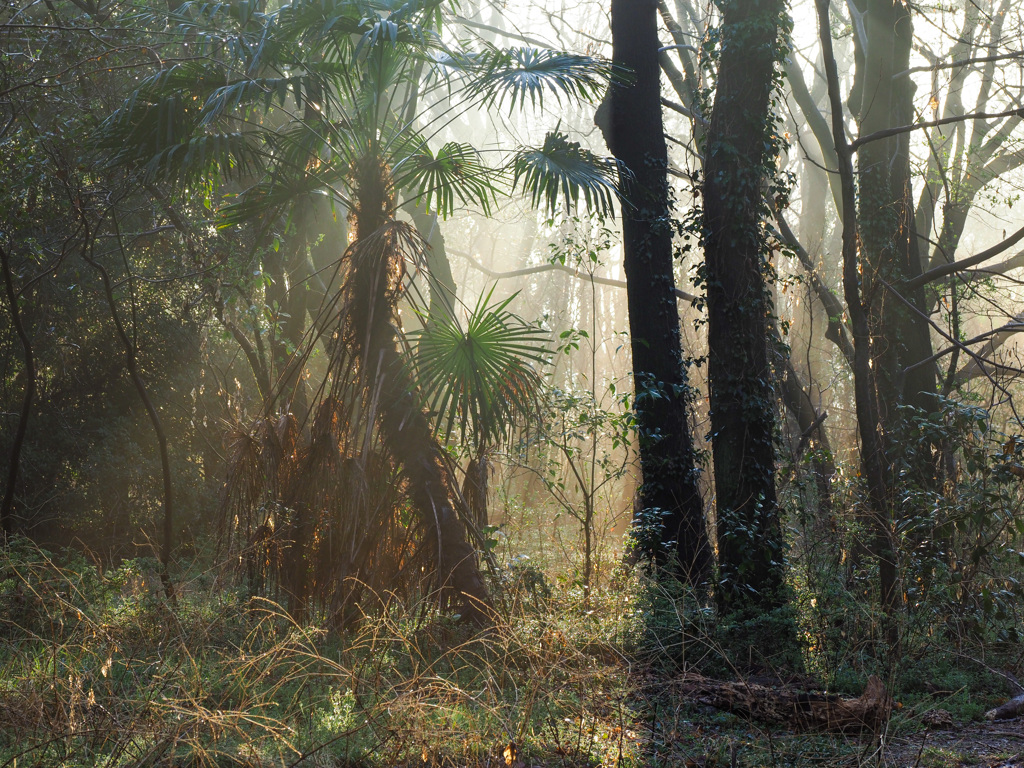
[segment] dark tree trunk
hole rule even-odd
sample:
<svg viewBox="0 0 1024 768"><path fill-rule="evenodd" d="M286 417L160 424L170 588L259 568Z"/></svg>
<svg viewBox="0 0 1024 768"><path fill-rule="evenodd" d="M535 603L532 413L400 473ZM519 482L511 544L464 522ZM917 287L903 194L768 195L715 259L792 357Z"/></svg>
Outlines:
<svg viewBox="0 0 1024 768"><path fill-rule="evenodd" d="M833 514L831 484L838 472L824 425L827 413L818 411L804 388L799 376L790 359L785 359L781 386L781 394L784 404L795 420L800 431L794 458L799 461L804 451L808 449L812 450L811 467L818 495L817 522L825 526L831 522Z"/></svg>
<svg viewBox="0 0 1024 768"><path fill-rule="evenodd" d="M755 3L732 0L723 4L722 44L715 100L704 161L704 206L705 258L708 316L709 379L715 477L719 567L718 604L723 611L772 609L784 604L783 536L775 487L775 394L769 354L768 319L772 309L765 278L770 269L761 218L765 210L762 191L773 172L776 153L771 106L783 3L776 0Z"/></svg>
<svg viewBox="0 0 1024 768"><path fill-rule="evenodd" d="M693 586L703 583L710 573L711 557L687 413L688 385L682 354L678 311L674 289L672 234L667 176L667 153L661 115L656 0L611 0L611 25L614 63L632 72L631 83L612 88L609 130L605 132L609 148L623 166L619 184L626 201L622 206L623 244L641 466L643 474L640 514L635 522L643 547L652 520L664 523L657 542L646 550L662 564L676 557L680 576Z"/></svg>
<svg viewBox="0 0 1024 768"><path fill-rule="evenodd" d="M909 132L863 145L858 152L859 197L858 222L863 256L866 262L864 296L868 303L873 339L873 352L884 437L894 439L902 430L898 404L910 405L928 413L935 409L936 378L934 365L914 365L931 357L932 349L923 289L918 288L901 300L892 289L902 290L902 284L922 274L910 178ZM856 78L861 82L861 104L855 105L861 136L914 122L912 79L894 75L908 69L912 38L912 22L909 8L901 3L868 0L865 5L866 52Z"/></svg>
<svg viewBox="0 0 1024 768"><path fill-rule="evenodd" d="M894 530L895 460L902 459L910 470L900 474L900 481L928 487L938 483L933 447L922 436L916 435L901 406L909 406L927 414L937 410L935 365L928 363L932 349L923 288L907 292L903 285L922 273L910 177L909 132L861 145L858 155L859 196L857 222L863 261L863 300L866 306L871 339L871 364L875 379L881 449L879 471L884 472L890 498L874 513L869 548L879 563L881 599L888 621L887 635L891 643L896 641L895 614L901 602ZM913 37L910 7L881 0L867 0L863 3L866 40L855 78L860 82L860 104L853 104L862 136L914 122L912 79L894 76L908 68Z"/></svg>
<svg viewBox="0 0 1024 768"><path fill-rule="evenodd" d="M481 531L489 524L488 515L488 476L490 468L490 462L486 449L470 459L466 468L466 472L462 488L462 494L472 516L474 525Z"/></svg>
<svg viewBox="0 0 1024 768"><path fill-rule="evenodd" d="M24 327L18 303L18 297L14 287L9 252L0 246L0 264L2 268L6 293L10 306L13 326L23 346L25 370L25 388L19 420L12 444L9 460L7 484L0 509L0 529L6 537L15 531L13 511L15 488L19 473L21 452L25 439L28 421L34 400L36 383L35 361L30 339Z"/></svg>

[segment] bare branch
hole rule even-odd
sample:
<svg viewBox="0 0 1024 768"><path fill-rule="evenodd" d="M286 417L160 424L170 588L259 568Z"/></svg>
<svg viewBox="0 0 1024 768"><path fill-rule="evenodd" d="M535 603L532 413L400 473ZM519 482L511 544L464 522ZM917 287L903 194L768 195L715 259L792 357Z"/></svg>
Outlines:
<svg viewBox="0 0 1024 768"><path fill-rule="evenodd" d="M558 271L571 275L577 279L618 288L626 288L625 281L591 275L577 271L568 266L557 263L550 263L503 272L497 272L486 267L480 263L468 253L450 248L449 253L456 255L466 260L477 270L494 279L503 279L552 271ZM686 301L693 302L698 300L697 296L675 288L674 290L677 297Z"/></svg>
<svg viewBox="0 0 1024 768"><path fill-rule="evenodd" d="M683 106L663 97L660 100L663 106L676 112L688 118L698 122L703 126L707 127L708 123L704 118Z"/></svg>
<svg viewBox="0 0 1024 768"><path fill-rule="evenodd" d="M968 66L976 64L1003 61L1004 60L1024 58L1024 51L1014 51L1009 53L979 57L975 57L946 63L937 63L932 65L913 67L893 75L894 80L914 73L925 72L931 72L944 69L951 69Z"/></svg>
<svg viewBox="0 0 1024 768"><path fill-rule="evenodd" d="M818 275L811 258L779 211L775 210L775 218L778 223L780 240L792 248L810 278L812 287L828 316L828 324L824 336L837 345L847 362L852 368L854 360L854 348L842 319L846 313L840 300Z"/></svg>
<svg viewBox="0 0 1024 768"><path fill-rule="evenodd" d="M936 120L901 126L880 130L859 138L850 143L849 147L852 152L857 150L865 144L921 129L941 126L970 120L989 119L998 119L1010 117L1024 117L1024 108L1017 108L1000 112L993 113L985 112L978 112L944 118Z"/></svg>
<svg viewBox="0 0 1024 768"><path fill-rule="evenodd" d="M907 282L902 286L903 290L910 291L946 276L972 267L998 255L1024 239L1024 226L1006 239L994 246L973 256L946 264L943 264L928 270Z"/></svg>

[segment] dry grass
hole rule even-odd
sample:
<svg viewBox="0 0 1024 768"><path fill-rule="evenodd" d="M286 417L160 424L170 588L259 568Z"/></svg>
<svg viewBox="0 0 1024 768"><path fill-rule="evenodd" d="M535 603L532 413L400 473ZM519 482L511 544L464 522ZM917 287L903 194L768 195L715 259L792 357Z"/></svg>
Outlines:
<svg viewBox="0 0 1024 768"><path fill-rule="evenodd" d="M24 548L13 554L2 576L3 641L0 663L0 764L81 766L502 765L596 765L630 761L636 754L625 662L607 622L556 598L544 606L530 599L512 600L508 616L482 635L437 613L431 600L407 605L392 596L377 616L367 616L343 636L293 622L277 604L258 598L244 599L224 574L211 570L180 586L177 606L167 606L143 564L132 562L104 576L82 563L63 568L38 551Z"/></svg>
<svg viewBox="0 0 1024 768"><path fill-rule="evenodd" d="M275 602L244 594L232 570L210 568L181 583L174 607L163 601L156 564L133 560L104 575L83 561L60 566L44 553L16 541L0 560L0 768L34 766L211 766L459 767L694 766L892 766L913 764L925 742L914 713L935 705L923 700L904 709L881 739L785 733L691 704L672 686L673 672L653 662L668 655L701 666L722 654L683 600L662 593L662 624L678 626L657 640L643 629L651 614L635 581L596 591L587 605L571 581L538 584L539 572L508 574L502 618L483 634L437 612L435 600L379 595L378 608L343 634L328 631L314 619L299 625Z"/></svg>

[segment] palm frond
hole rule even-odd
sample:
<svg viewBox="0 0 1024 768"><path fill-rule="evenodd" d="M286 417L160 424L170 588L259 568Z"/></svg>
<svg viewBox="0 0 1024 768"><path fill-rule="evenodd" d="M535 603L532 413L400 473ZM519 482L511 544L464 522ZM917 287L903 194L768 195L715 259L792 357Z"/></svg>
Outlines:
<svg viewBox="0 0 1024 768"><path fill-rule="evenodd" d="M264 77L248 78L227 83L211 92L202 106L198 122L200 126L210 125L226 117L244 115L255 106L260 106L265 110L269 110L274 102L283 107L288 103L289 96L294 96L296 103L302 104L304 95L309 92L322 93L323 89L320 76L308 73L279 77Z"/></svg>
<svg viewBox="0 0 1024 768"><path fill-rule="evenodd" d="M145 177L150 180L161 179L174 183L194 178L206 172L214 171L226 179L249 177L263 170L265 158L259 139L249 134L235 132L202 134L161 150L142 166Z"/></svg>
<svg viewBox="0 0 1024 768"><path fill-rule="evenodd" d="M587 207L602 214L612 214L617 193L618 164L614 159L597 156L557 130L548 134L541 148L522 148L516 153L511 162L514 189L522 182L523 190L530 195L533 205L545 205L551 213L555 212L561 198L568 205L577 205L581 194Z"/></svg>
<svg viewBox="0 0 1024 768"><path fill-rule="evenodd" d="M269 175L242 193L236 201L221 209L217 227L223 229L256 221L287 208L294 203L307 200L310 195L323 193L324 190L330 190L330 196L346 207L351 207L351 201L335 191L335 187L346 174L346 170L331 166L318 169L318 173L299 173L287 176L283 174Z"/></svg>
<svg viewBox="0 0 1024 768"><path fill-rule="evenodd" d="M333 39L342 39L365 32L365 13L361 3L350 0L296 0L281 7L274 17L282 37L299 41L322 42L328 35Z"/></svg>
<svg viewBox="0 0 1024 768"><path fill-rule="evenodd" d="M496 198L497 190L494 184L495 172L481 162L478 152L468 144L448 142L434 155L424 144L419 151L401 160L393 170L396 185L413 191L418 205L422 202L428 212L436 212L446 219L454 212L456 197L462 205L479 205L485 215L490 215L491 204Z"/></svg>
<svg viewBox="0 0 1024 768"><path fill-rule="evenodd" d="M478 446L503 441L518 421L536 410L541 377L532 364L544 365L550 357L547 333L513 314L507 307L515 296L492 304L493 288L477 302L464 328L453 315L431 321L422 330L409 334L415 342L415 359L418 381L426 403L434 416L436 429L447 441L458 426L460 441L470 433Z"/></svg>
<svg viewBox="0 0 1024 768"><path fill-rule="evenodd" d="M476 77L470 91L483 96L486 102L502 107L507 99L512 109L525 106L528 100L531 107L542 108L545 94L550 94L560 101L564 98L578 102L598 99L612 77L612 65L605 60L595 57L529 47L517 47L506 49L490 48L474 59L462 59L463 66L471 62L476 71Z"/></svg>

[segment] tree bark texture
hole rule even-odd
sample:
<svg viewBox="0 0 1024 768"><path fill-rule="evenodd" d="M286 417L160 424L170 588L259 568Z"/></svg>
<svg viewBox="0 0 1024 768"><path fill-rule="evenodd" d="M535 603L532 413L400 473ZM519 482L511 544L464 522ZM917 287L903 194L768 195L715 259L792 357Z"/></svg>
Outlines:
<svg viewBox="0 0 1024 768"><path fill-rule="evenodd" d="M732 0L722 4L721 50L715 99L704 160L704 245L708 316L708 360L719 560L718 602L722 609L773 608L783 604L783 537L775 486L775 398L769 348L768 319L772 309L765 279L770 272L761 219L765 209L762 191L773 172L776 154L771 109L783 2Z"/></svg>
<svg viewBox="0 0 1024 768"><path fill-rule="evenodd" d="M858 223L864 267L864 299L867 304L872 335L872 359L876 374L883 439L900 441L901 415L897 406L904 403L929 413L935 409L936 378L934 365L911 366L933 355L924 294L922 289L908 290L906 298L924 315L912 312L892 291L903 290L903 284L922 273L911 185L909 133L904 133L864 144L858 151ZM907 5L879 0L862 0L866 33L865 52L856 73L860 104L852 104L862 136L914 122L912 79L893 75L908 69L912 38L912 18Z"/></svg>
<svg viewBox="0 0 1024 768"><path fill-rule="evenodd" d="M611 0L611 23L614 63L630 72L628 82L612 86L607 141L612 154L621 162L620 187L624 200L622 207L623 244L640 455L643 478L640 516L634 521L643 542L652 521L665 524L653 553L660 564L676 558L680 576L693 586L704 582L710 573L711 557L687 412L688 384L682 353L678 308L674 289L672 233L667 168L667 151L661 113L656 0Z"/></svg>
<svg viewBox="0 0 1024 768"><path fill-rule="evenodd" d="M854 349L853 373L856 411L861 447L861 467L868 489L869 523L873 526L875 539L874 554L878 560L881 600L887 619L887 639L895 652L898 639L894 617L897 605L897 565L889 534L892 518L891 469L882 435L882 428L877 398L878 394L872 357L872 337L869 304L862 292L856 209L856 190L851 147L846 137L837 66L833 50L829 17L829 0L816 0L820 40L826 73L832 117L833 137L837 152L844 204L842 239L843 285Z"/></svg>

